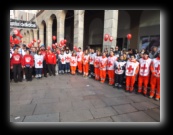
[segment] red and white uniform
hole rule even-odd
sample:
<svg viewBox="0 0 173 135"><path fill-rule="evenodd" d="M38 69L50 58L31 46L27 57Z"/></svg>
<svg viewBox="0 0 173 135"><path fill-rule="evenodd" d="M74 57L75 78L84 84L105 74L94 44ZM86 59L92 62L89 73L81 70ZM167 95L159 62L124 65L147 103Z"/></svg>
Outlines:
<svg viewBox="0 0 173 135"><path fill-rule="evenodd" d="M35 68L43 68L43 55L36 55L38 54L34 55L35 64Z"/></svg>
<svg viewBox="0 0 173 135"><path fill-rule="evenodd" d="M66 64L66 56L65 55L61 55L61 53L58 57L60 58L61 64Z"/></svg>
<svg viewBox="0 0 173 135"><path fill-rule="evenodd" d="M30 65L28 66L32 67L34 65L33 58L33 56L28 54L25 54L22 59L22 66Z"/></svg>
<svg viewBox="0 0 173 135"><path fill-rule="evenodd" d="M107 68L106 66L107 70L114 70L114 66L115 62L117 59L117 57L115 56L109 56L107 60Z"/></svg>
<svg viewBox="0 0 173 135"><path fill-rule="evenodd" d="M90 56L88 55L84 55L83 58L83 63L84 65L89 63Z"/></svg>
<svg viewBox="0 0 173 135"><path fill-rule="evenodd" d="M69 53L67 54L63 54L65 55L65 59L66 63L70 63L71 54Z"/></svg>
<svg viewBox="0 0 173 135"><path fill-rule="evenodd" d="M105 56L106 57L102 57L104 56L100 57L99 66L100 71L100 75L101 83L104 83L106 78L106 71L107 61L107 57Z"/></svg>
<svg viewBox="0 0 173 135"><path fill-rule="evenodd" d="M99 64L101 56L95 56L94 59L94 67L97 68L99 67Z"/></svg>
<svg viewBox="0 0 173 135"><path fill-rule="evenodd" d="M73 56L71 56L70 61L70 66L77 66L77 57Z"/></svg>
<svg viewBox="0 0 173 135"><path fill-rule="evenodd" d="M11 66L13 66L13 64L21 64L22 62L22 55L18 53L16 54L17 53L13 53L11 59Z"/></svg>
<svg viewBox="0 0 173 135"><path fill-rule="evenodd" d="M83 52L77 52L77 61L80 62L82 61Z"/></svg>
<svg viewBox="0 0 173 135"><path fill-rule="evenodd" d="M41 54L43 55L43 59L46 60L46 54L47 54L45 50L41 50Z"/></svg>

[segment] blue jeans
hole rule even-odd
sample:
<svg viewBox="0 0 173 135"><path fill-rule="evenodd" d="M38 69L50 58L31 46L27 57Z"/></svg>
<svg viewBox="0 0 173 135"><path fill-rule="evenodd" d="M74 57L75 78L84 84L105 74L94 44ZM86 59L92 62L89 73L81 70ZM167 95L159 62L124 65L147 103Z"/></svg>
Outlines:
<svg viewBox="0 0 173 135"><path fill-rule="evenodd" d="M66 72L70 72L70 63L66 63Z"/></svg>
<svg viewBox="0 0 173 135"><path fill-rule="evenodd" d="M42 68L35 68L36 75L42 74Z"/></svg>

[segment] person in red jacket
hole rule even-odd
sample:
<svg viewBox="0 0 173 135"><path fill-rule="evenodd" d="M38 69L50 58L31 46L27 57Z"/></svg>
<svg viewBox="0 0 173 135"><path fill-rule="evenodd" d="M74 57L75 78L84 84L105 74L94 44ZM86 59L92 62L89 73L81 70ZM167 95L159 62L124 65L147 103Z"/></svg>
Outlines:
<svg viewBox="0 0 173 135"><path fill-rule="evenodd" d="M40 49L41 53L41 56L42 54L44 58L43 63L43 67L44 77L47 77L47 70L46 57L46 53L47 53L44 46L45 45L41 45Z"/></svg>
<svg viewBox="0 0 173 135"><path fill-rule="evenodd" d="M21 69L22 55L18 53L18 48L16 47L14 47L13 51L14 49L14 53L13 53L11 58L11 62L10 66L11 64L11 70L12 68L14 75L13 73L14 77L14 82L17 83L18 81L22 82Z"/></svg>
<svg viewBox="0 0 173 135"><path fill-rule="evenodd" d="M49 51L48 49L48 52L46 56L46 62L48 67L48 71L50 76L53 74L55 77L55 71L56 59L56 55L51 51L54 51L50 49Z"/></svg>
<svg viewBox="0 0 173 135"><path fill-rule="evenodd" d="M25 73L26 77L26 81L32 81L32 68L34 64L33 57L30 53L31 53L29 49L27 49L26 52L27 53L23 56L22 61L22 68L24 68Z"/></svg>

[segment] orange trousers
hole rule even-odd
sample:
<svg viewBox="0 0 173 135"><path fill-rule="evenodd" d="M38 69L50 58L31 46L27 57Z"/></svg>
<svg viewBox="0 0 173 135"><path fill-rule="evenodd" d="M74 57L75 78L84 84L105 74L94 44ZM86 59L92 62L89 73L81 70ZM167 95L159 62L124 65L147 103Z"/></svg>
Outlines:
<svg viewBox="0 0 173 135"><path fill-rule="evenodd" d="M100 71L99 66L97 69L96 67L94 68L95 74L95 80L99 80L100 76Z"/></svg>
<svg viewBox="0 0 173 135"><path fill-rule="evenodd" d="M71 70L71 74L75 74L76 72L76 66L70 66Z"/></svg>
<svg viewBox="0 0 173 135"><path fill-rule="evenodd" d="M155 94L156 93L155 99L156 98L160 99L160 77L156 77L153 75L151 75L150 84L150 96L152 96L152 98Z"/></svg>
<svg viewBox="0 0 173 135"><path fill-rule="evenodd" d="M101 81L99 82L104 83L105 82L106 76L106 70L100 70L100 77Z"/></svg>
<svg viewBox="0 0 173 135"><path fill-rule="evenodd" d="M81 73L82 73L82 63L80 62L76 63L78 64L78 72Z"/></svg>
<svg viewBox="0 0 173 135"><path fill-rule="evenodd" d="M83 66L83 71L84 75L88 76L89 68L89 64L88 63L84 65Z"/></svg>
<svg viewBox="0 0 173 135"><path fill-rule="evenodd" d="M142 91L142 86L144 86L143 89L143 94L146 95L147 93L147 89L149 80L149 76L140 76L139 74L138 81L138 93L141 93Z"/></svg>
<svg viewBox="0 0 173 135"><path fill-rule="evenodd" d="M114 83L114 73L115 75L114 70L106 70L108 71L109 83L111 85L115 84Z"/></svg>
<svg viewBox="0 0 173 135"><path fill-rule="evenodd" d="M126 76L126 90L129 91L129 89L131 93L132 92L134 88L134 85L136 77L135 75L133 76Z"/></svg>

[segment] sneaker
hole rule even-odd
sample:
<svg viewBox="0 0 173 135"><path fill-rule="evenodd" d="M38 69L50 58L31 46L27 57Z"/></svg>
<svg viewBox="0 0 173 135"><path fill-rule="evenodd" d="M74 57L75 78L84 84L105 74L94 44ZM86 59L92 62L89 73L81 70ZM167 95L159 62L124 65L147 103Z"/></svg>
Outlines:
<svg viewBox="0 0 173 135"><path fill-rule="evenodd" d="M154 98L152 97L154 96L149 96L150 99Z"/></svg>
<svg viewBox="0 0 173 135"><path fill-rule="evenodd" d="M115 83L115 87L119 86L118 85L118 83Z"/></svg>
<svg viewBox="0 0 173 135"><path fill-rule="evenodd" d="M87 76L91 78L91 75Z"/></svg>
<svg viewBox="0 0 173 135"><path fill-rule="evenodd" d="M159 98L155 98L156 101L159 101Z"/></svg>

